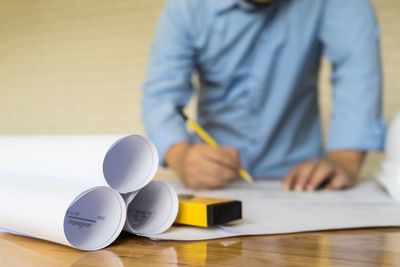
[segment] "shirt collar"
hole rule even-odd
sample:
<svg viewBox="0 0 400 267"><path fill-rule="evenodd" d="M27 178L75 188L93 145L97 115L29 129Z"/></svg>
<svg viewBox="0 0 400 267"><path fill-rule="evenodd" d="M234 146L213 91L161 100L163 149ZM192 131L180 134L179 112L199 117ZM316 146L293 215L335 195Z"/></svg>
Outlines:
<svg viewBox="0 0 400 267"><path fill-rule="evenodd" d="M247 11L251 11L259 8L249 3L244 0L214 0L216 4L217 11L218 13L222 13L236 7L238 7L242 9Z"/></svg>

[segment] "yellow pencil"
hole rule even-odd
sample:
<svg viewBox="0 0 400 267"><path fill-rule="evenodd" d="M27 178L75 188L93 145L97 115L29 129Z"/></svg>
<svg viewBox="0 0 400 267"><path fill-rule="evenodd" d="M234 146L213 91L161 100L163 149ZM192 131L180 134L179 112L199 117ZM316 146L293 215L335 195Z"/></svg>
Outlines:
<svg viewBox="0 0 400 267"><path fill-rule="evenodd" d="M203 128L194 121L189 118L185 115L181 109L179 111L188 124L205 142L212 147L217 148L219 147L219 145ZM239 175L245 180L249 183L254 183L254 178L253 180L252 176L243 168L239 170Z"/></svg>

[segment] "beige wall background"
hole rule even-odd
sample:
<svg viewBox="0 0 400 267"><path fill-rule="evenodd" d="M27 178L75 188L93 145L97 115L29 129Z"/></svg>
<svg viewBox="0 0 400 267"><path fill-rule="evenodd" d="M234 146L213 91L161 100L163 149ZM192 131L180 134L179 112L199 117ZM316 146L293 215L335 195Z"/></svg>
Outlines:
<svg viewBox="0 0 400 267"><path fill-rule="evenodd" d="M148 55L156 21L163 5L163 0L0 0L0 134L49 134L72 133L135 133L144 134L140 116L141 85L144 79ZM383 29L382 48L385 79L385 118L389 121L400 108L400 0L373 0ZM331 90L329 83L329 66L325 61L321 73L321 107L325 129L329 121L330 100ZM362 173L362 177L371 177L377 168L381 155L371 153Z"/></svg>

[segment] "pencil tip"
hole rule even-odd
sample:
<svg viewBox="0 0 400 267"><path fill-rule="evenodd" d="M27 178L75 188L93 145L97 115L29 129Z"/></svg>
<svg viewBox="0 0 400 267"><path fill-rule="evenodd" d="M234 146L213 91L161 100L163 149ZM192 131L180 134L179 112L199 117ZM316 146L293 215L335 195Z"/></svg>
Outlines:
<svg viewBox="0 0 400 267"><path fill-rule="evenodd" d="M244 178L248 183L254 183L254 179L246 170L242 169L239 171L240 177L241 175L243 179Z"/></svg>

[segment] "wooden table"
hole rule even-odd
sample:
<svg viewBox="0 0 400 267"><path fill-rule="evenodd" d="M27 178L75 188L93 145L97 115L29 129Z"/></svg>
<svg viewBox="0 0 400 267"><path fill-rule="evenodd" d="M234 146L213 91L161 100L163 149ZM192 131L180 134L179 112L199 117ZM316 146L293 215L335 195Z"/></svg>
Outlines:
<svg viewBox="0 0 400 267"><path fill-rule="evenodd" d="M261 266L400 266L400 227L399 228L369 229L332 231L294 234L231 238L216 240L193 242L154 241L124 233L108 248L93 252L84 252L71 248L45 241L0 232L0 266L115 266L201 266L205 265L222 266L240 266L244 267Z"/></svg>

